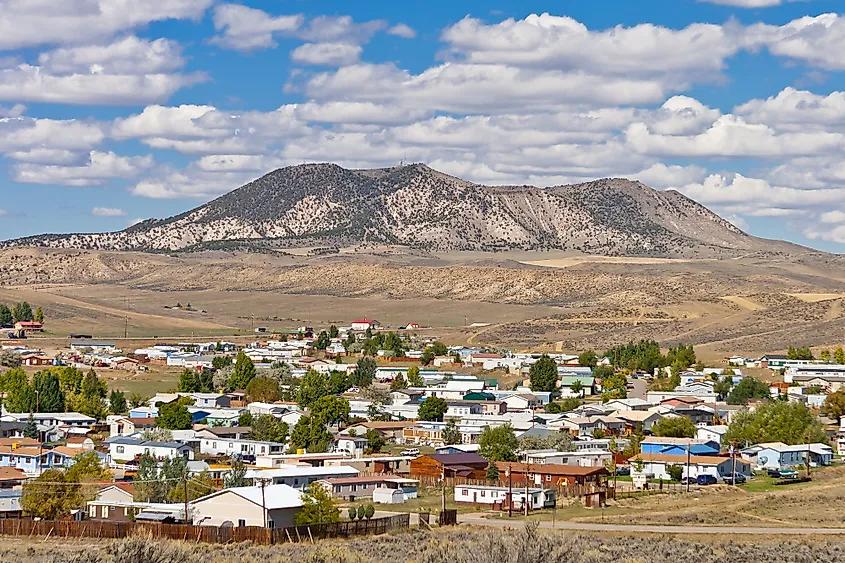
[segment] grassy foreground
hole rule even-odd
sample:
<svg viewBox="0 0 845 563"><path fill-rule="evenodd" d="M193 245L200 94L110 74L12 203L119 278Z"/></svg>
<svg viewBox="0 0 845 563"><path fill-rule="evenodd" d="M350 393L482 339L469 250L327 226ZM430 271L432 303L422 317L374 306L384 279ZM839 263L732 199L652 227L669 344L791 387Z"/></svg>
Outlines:
<svg viewBox="0 0 845 563"><path fill-rule="evenodd" d="M341 541L326 541L312 545L304 544L261 547L246 543L220 546L179 542L156 542L139 537L113 542L86 543L9 539L0 550L1 560L22 563L263 563L301 562L310 563L545 563L549 562L588 563L634 562L739 563L753 562L782 563L797 561L845 562L845 538L809 538L798 540L785 540L773 537L745 539L717 537L699 540L673 536L581 534L541 531L530 526L511 530L494 530L463 528L432 532L414 531Z"/></svg>

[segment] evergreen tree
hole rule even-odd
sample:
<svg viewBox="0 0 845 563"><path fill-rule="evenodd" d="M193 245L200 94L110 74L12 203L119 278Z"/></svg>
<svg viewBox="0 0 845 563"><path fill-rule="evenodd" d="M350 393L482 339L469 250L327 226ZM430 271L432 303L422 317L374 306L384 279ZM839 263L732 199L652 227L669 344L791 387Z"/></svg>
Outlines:
<svg viewBox="0 0 845 563"><path fill-rule="evenodd" d="M386 444L385 440L377 430L371 428L366 431L364 435L368 442L367 454L372 454L379 453Z"/></svg>
<svg viewBox="0 0 845 563"><path fill-rule="evenodd" d="M555 391L558 378L558 368L556 363L549 356L544 354L538 361L531 366L529 373L532 391L539 392L551 392Z"/></svg>
<svg viewBox="0 0 845 563"><path fill-rule="evenodd" d="M5 403L5 407L8 412L18 413L35 412L36 408L36 395L33 387L29 384L28 380L24 377L23 381L21 381L14 387L9 388L6 393Z"/></svg>
<svg viewBox="0 0 845 563"><path fill-rule="evenodd" d="M29 303L24 301L25 302L16 303L12 310L13 317L15 322L29 322L33 320L34 316L33 312Z"/></svg>
<svg viewBox="0 0 845 563"><path fill-rule="evenodd" d="M835 363L841 365L845 365L845 351L842 346L838 346L835 350L833 355Z"/></svg>
<svg viewBox="0 0 845 563"><path fill-rule="evenodd" d="M0 304L0 328L12 326L14 323L13 315L12 312L6 304Z"/></svg>
<svg viewBox="0 0 845 563"><path fill-rule="evenodd" d="M199 391L199 384L196 371L187 368L182 371L179 380L177 390L182 393L194 393Z"/></svg>
<svg viewBox="0 0 845 563"><path fill-rule="evenodd" d="M23 436L27 438L35 439L39 439L39 432L34 417L32 413L30 413L23 431Z"/></svg>
<svg viewBox="0 0 845 563"><path fill-rule="evenodd" d="M331 339L334 339L339 337L339 330L337 326L333 325L329 326L329 330L328 334Z"/></svg>
<svg viewBox="0 0 845 563"><path fill-rule="evenodd" d="M295 516L295 525L300 526L317 525L322 524L340 522L340 512L331 496L323 485L317 482L310 484L302 496L302 506Z"/></svg>
<svg viewBox="0 0 845 563"><path fill-rule="evenodd" d="M408 386L418 388L426 386L424 378L421 376L419 366L411 366L408 371Z"/></svg>
<svg viewBox="0 0 845 563"><path fill-rule="evenodd" d="M353 386L362 387L366 387L371 384L375 376L377 369L377 363L373 358L365 356L359 359L356 365L356 369L352 374L352 382Z"/></svg>
<svg viewBox="0 0 845 563"><path fill-rule="evenodd" d="M44 314L42 308L39 306L36 311L34 317L35 322L42 323L44 322Z"/></svg>
<svg viewBox="0 0 845 563"><path fill-rule="evenodd" d="M321 331L319 334L314 346L318 350L326 350L330 344L330 339L329 334L325 331Z"/></svg>
<svg viewBox="0 0 845 563"><path fill-rule="evenodd" d="M122 414L128 411L126 398L123 392L117 390L113 390L109 396L110 411L114 414Z"/></svg>
<svg viewBox="0 0 845 563"><path fill-rule="evenodd" d="M400 372L399 372L391 383L390 387L392 391L393 390L400 390L408 388L408 384L406 380L404 375Z"/></svg>
<svg viewBox="0 0 845 563"><path fill-rule="evenodd" d="M230 389L245 389L250 382L256 375L256 369L252 361L242 350L238 355L236 359L233 372L229 382Z"/></svg>
<svg viewBox="0 0 845 563"><path fill-rule="evenodd" d="M38 412L51 413L56 413L65 412L65 398L60 388L59 377L54 373L50 371L40 371L35 374L33 380L33 385L36 396L36 407Z"/></svg>
<svg viewBox="0 0 845 563"><path fill-rule="evenodd" d="M86 374L82 382L82 393L84 397L89 399L92 398L105 399L107 392L107 388L106 383L100 380L95 370L92 367Z"/></svg>
<svg viewBox="0 0 845 563"><path fill-rule="evenodd" d="M488 481L495 482L499 481L499 477L500 473L495 461L491 461L488 465L486 472L486 478Z"/></svg>

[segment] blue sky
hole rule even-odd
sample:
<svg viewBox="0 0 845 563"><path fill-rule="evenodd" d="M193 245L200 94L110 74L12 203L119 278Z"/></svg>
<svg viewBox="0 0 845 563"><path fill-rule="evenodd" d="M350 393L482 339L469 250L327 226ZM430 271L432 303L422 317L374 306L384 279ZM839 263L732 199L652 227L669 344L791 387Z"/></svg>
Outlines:
<svg viewBox="0 0 845 563"><path fill-rule="evenodd" d="M633 177L659 189L678 189L755 235L789 240L834 252L845 252L845 44L845 16L838 16L836 0L651 0L647 2L612 0L543 2L431 0L423 3L284 0L235 3L197 0L68 0L59 6L50 0L0 0L0 240L48 232L94 232L123 229L136 220L178 214L280 166L328 161L351 167L391 166L403 160L424 162L445 172L481 183L555 185L611 176Z"/></svg>

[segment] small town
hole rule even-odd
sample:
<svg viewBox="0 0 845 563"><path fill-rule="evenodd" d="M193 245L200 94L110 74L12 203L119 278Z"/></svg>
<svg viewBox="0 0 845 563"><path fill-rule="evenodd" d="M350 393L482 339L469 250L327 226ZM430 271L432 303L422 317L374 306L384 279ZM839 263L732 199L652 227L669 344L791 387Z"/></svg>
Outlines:
<svg viewBox="0 0 845 563"><path fill-rule="evenodd" d="M359 319L346 326L277 331L256 327L253 342L150 343L147 347L124 351L118 343L75 334L58 350L45 351L36 346L47 322L25 302L12 308L22 319L9 327L0 352L2 403L0 422L0 532L11 533L15 521L42 527L61 523L65 533L129 534L132 526L153 526L162 537L179 537L185 526L200 529L196 538L219 543L237 538L272 543L303 541L304 537L381 533L392 529L527 519L549 522L614 510L631 499L699 494L709 489L797 487L835 468L845 447L845 353L841 347L817 352L802 347L758 358L726 357L717 365L703 365L691 345L675 345L664 352L656 342L641 340L600 352L526 353L445 345L414 321L393 330L372 319ZM173 374L174 386L145 394L120 391L120 382L153 369ZM28 535L36 529L17 526Z"/></svg>

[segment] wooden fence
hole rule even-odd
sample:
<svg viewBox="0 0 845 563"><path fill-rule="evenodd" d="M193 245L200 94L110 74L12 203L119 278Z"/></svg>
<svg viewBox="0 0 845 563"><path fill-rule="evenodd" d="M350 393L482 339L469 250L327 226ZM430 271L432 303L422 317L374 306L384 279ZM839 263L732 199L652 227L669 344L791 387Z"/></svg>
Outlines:
<svg viewBox="0 0 845 563"><path fill-rule="evenodd" d="M317 525L275 529L256 527L220 527L95 521L64 521L0 520L0 535L19 536L39 536L65 538L119 539L129 537L147 537L158 540L176 540L223 544L248 541L263 545L303 542L312 542L319 539L385 533L392 530L408 528L410 523L410 513L388 517Z"/></svg>

